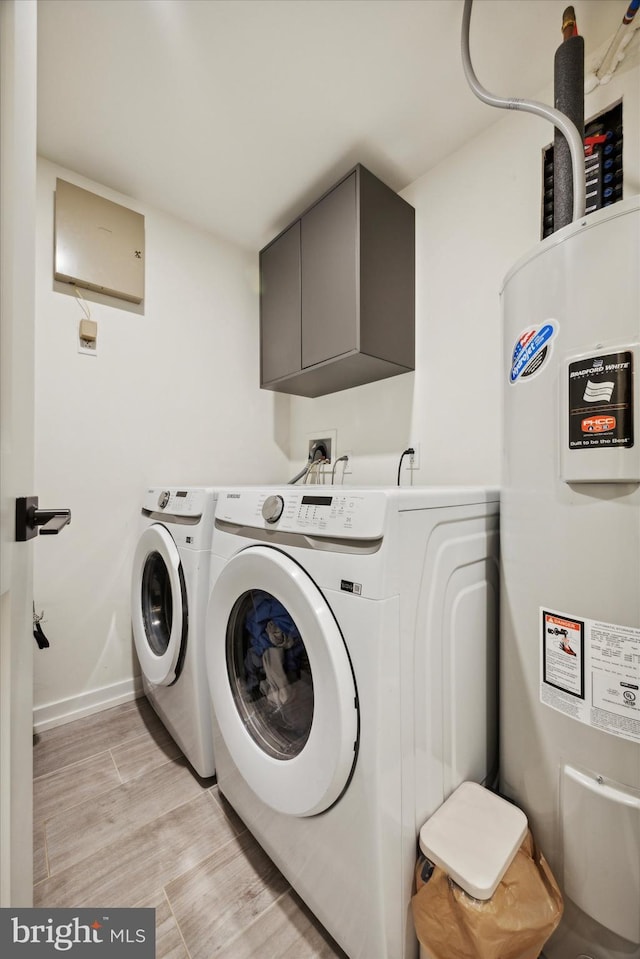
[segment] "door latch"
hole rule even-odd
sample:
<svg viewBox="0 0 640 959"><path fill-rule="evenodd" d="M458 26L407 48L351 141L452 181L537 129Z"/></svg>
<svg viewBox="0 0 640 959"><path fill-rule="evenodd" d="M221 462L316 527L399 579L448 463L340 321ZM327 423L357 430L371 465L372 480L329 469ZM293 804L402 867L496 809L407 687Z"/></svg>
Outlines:
<svg viewBox="0 0 640 959"><path fill-rule="evenodd" d="M58 534L62 528L71 521L71 509L39 509L38 497L32 496L30 497L20 497L16 499L16 510L15 514L16 528L16 541L26 541L36 537L39 530L42 535L51 535Z"/></svg>

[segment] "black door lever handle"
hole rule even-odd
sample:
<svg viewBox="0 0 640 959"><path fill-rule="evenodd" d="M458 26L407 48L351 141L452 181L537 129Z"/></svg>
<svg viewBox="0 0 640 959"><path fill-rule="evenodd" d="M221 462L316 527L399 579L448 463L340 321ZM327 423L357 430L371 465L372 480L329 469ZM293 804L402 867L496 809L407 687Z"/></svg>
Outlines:
<svg viewBox="0 0 640 959"><path fill-rule="evenodd" d="M62 528L70 522L71 518L71 511L68 509L35 509L33 516L33 521L35 525L41 527L40 530L41 535L58 534Z"/></svg>
<svg viewBox="0 0 640 959"><path fill-rule="evenodd" d="M58 534L71 520L71 511L67 509L38 509L38 497L18 497L16 501L16 541L25 541L37 537L39 528L42 535L51 535Z"/></svg>

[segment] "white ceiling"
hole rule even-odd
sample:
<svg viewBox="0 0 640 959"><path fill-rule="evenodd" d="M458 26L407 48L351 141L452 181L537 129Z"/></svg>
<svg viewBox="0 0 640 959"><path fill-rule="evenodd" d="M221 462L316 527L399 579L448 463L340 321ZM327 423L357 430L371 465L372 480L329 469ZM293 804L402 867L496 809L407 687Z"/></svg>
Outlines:
<svg viewBox="0 0 640 959"><path fill-rule="evenodd" d="M355 163L360 161L397 191L405 187L479 131L499 119L501 113L476 101L465 82L460 59L461 0L39 0L38 150L41 155L113 189L160 208L251 249L258 249ZM532 98L553 80L553 54L561 42L561 18L567 0L475 0L471 22L471 49L474 67L481 83L495 94ZM589 53L616 31L628 0L574 0L580 30Z"/></svg>

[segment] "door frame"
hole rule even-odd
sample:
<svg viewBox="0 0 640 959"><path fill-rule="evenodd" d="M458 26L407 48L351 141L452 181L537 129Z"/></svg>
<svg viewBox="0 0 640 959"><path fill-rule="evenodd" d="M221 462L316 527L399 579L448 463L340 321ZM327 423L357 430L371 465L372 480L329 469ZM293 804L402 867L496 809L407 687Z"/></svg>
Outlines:
<svg viewBox="0 0 640 959"><path fill-rule="evenodd" d="M33 899L33 543L15 543L15 499L34 494L34 387L37 75L37 0L0 0L0 480L2 521L0 525L0 805L0 906L32 906Z"/></svg>

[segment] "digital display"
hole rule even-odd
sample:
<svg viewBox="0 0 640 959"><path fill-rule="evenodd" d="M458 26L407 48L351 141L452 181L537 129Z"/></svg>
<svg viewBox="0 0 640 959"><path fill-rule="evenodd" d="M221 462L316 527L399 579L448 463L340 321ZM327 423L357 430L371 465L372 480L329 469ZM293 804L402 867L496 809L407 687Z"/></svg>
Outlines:
<svg viewBox="0 0 640 959"><path fill-rule="evenodd" d="M330 506L332 502L332 496L312 495L303 495L302 500L302 505L326 506Z"/></svg>
<svg viewBox="0 0 640 959"><path fill-rule="evenodd" d="M187 497L188 493L185 491L176 491L176 497Z"/></svg>

